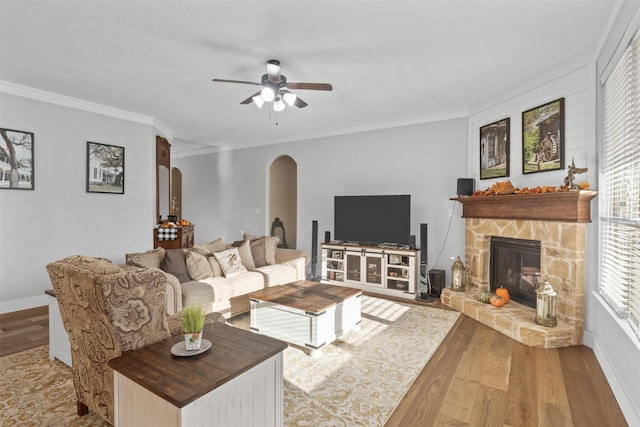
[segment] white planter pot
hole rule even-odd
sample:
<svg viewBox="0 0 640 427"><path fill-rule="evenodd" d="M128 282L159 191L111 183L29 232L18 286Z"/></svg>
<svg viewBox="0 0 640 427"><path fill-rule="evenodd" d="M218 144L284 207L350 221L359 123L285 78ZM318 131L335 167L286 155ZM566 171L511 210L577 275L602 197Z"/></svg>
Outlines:
<svg viewBox="0 0 640 427"><path fill-rule="evenodd" d="M201 348L202 340L202 332L196 332L194 333L184 333L185 343L185 347L187 351L199 350Z"/></svg>

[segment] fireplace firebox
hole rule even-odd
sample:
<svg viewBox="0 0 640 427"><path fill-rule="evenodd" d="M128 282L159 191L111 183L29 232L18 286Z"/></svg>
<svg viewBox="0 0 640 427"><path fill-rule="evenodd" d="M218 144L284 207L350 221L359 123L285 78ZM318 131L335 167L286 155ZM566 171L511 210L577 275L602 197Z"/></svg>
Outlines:
<svg viewBox="0 0 640 427"><path fill-rule="evenodd" d="M510 299L527 306L536 308L536 295L535 290L540 282L540 241L492 236L490 250L490 288L493 292L500 287L504 287L509 291Z"/></svg>

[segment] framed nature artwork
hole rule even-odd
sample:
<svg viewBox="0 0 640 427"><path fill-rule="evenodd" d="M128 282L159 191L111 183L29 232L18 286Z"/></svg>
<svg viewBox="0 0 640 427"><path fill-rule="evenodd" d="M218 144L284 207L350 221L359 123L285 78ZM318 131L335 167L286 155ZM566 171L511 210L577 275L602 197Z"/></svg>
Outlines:
<svg viewBox="0 0 640 427"><path fill-rule="evenodd" d="M87 142L87 168L86 191L92 193L107 193L124 194L125 180L125 156L124 147L122 147L92 142Z"/></svg>
<svg viewBox="0 0 640 427"><path fill-rule="evenodd" d="M29 132L0 128L0 134L2 138L0 140L0 189L34 190L34 134Z"/></svg>
<svg viewBox="0 0 640 427"><path fill-rule="evenodd" d="M523 174L560 170L564 168L564 147L565 143L564 130L564 97L529 110L522 113L522 134Z"/></svg>
<svg viewBox="0 0 640 427"><path fill-rule="evenodd" d="M510 119L506 118L496 122L480 127L480 179L484 179L502 177L509 177L510 129Z"/></svg>

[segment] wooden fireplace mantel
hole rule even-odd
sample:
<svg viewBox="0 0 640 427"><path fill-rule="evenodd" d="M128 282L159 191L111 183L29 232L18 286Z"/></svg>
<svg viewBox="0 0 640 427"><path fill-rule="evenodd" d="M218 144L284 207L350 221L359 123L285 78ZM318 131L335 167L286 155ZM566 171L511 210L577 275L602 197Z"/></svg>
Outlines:
<svg viewBox="0 0 640 427"><path fill-rule="evenodd" d="M590 211L590 201L597 195L597 191L582 190L578 191L571 191L547 193L501 195L491 196L459 197L450 199L462 203L463 207L462 218L483 218L552 221L585 223L591 222Z"/></svg>

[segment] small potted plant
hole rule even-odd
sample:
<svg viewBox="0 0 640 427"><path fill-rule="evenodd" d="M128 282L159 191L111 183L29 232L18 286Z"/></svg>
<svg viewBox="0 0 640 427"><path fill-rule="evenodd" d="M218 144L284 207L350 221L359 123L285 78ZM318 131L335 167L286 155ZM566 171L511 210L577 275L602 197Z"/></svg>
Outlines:
<svg viewBox="0 0 640 427"><path fill-rule="evenodd" d="M185 347L187 351L199 350L201 348L202 340L202 331L204 327L205 319L205 314L202 307L193 305L184 308L182 315L182 324L185 341Z"/></svg>

